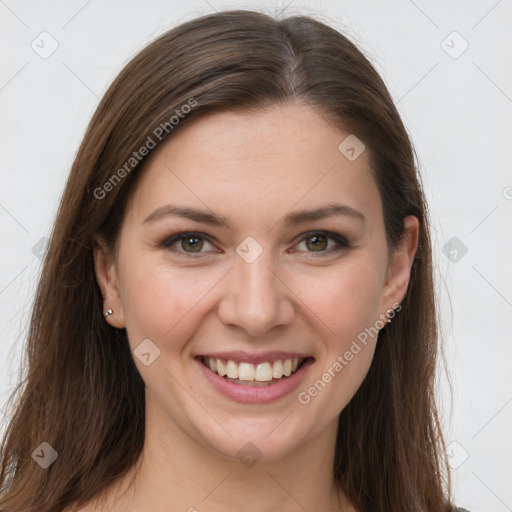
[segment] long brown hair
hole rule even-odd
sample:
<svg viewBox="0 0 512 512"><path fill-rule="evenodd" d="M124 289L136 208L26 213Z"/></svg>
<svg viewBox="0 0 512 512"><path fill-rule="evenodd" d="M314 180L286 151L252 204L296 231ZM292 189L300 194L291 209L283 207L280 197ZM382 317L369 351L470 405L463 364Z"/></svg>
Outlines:
<svg viewBox="0 0 512 512"><path fill-rule="evenodd" d="M101 294L94 274L93 249L100 234L114 249L129 192L146 159L138 150L144 146L156 146L202 114L214 111L247 112L297 99L307 102L336 127L357 135L372 152L372 171L381 195L388 248L395 249L404 233L403 219L410 214L419 218L419 243L401 312L381 331L371 367L359 390L340 415L333 477L357 509L366 512L447 512L451 510L449 471L435 396L435 372L440 351L428 213L410 139L382 79L359 49L338 31L309 16L277 17L249 11L226 11L193 19L165 33L132 59L105 93L90 123L71 170L50 239L32 313L27 345L28 364L24 379L12 397L11 419L2 444L0 478L0 510L59 511L71 504L84 504L129 470L141 454L145 432L144 384L134 364L124 329L114 329L103 319ZM44 441L57 451L58 459L45 470L33 460L32 453Z"/></svg>

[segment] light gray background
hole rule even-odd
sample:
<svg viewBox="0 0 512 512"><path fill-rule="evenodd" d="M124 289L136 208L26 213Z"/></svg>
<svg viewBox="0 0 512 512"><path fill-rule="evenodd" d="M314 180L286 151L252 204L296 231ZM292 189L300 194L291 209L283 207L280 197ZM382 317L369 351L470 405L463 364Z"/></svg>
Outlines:
<svg viewBox="0 0 512 512"><path fill-rule="evenodd" d="M317 14L359 44L385 79L414 141L431 211L440 305L443 312L448 368L453 384L453 403L445 374L441 371L439 381L442 409L453 470L456 503L473 511L512 512L512 449L511 322L512 300L512 214L512 123L512 1L494 0L448 2L419 0L359 1L291 2L287 14ZM273 2L224 2L200 0L184 4L161 0L143 2L114 0L28 1L0 0L0 44L3 49L0 78L1 136L0 226L2 231L0 285L0 405L4 404L17 378L32 297L40 270L39 252L48 236L67 174L87 124L102 94L129 58L159 34L180 23L200 15L229 8L263 9L272 13L286 4ZM59 47L48 57L53 44Z"/></svg>

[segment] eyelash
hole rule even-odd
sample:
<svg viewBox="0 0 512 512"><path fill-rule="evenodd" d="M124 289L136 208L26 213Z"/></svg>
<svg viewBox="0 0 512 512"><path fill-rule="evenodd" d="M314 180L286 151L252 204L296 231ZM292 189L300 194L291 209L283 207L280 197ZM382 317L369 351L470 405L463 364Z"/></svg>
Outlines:
<svg viewBox="0 0 512 512"><path fill-rule="evenodd" d="M336 233L321 230L319 231L311 231L304 233L298 243L300 243L307 239L317 235L322 235L334 241L338 244L338 247L328 249L321 251L306 251L314 257L323 257L345 250L350 249L352 246L344 237ZM202 252L197 253L182 251L171 248L174 243L187 238L200 238L206 240L208 243L213 244L209 237L203 233L191 231L187 231L185 232L181 232L168 236L161 242L160 246L164 248L169 249L176 253L179 257L194 258L200 257L205 254Z"/></svg>

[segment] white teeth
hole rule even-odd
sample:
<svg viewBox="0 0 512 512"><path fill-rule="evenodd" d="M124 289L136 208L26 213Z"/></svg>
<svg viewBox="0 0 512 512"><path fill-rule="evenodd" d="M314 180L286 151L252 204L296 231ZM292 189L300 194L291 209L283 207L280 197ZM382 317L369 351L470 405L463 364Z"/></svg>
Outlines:
<svg viewBox="0 0 512 512"><path fill-rule="evenodd" d="M276 378L281 378L283 374L283 366L281 360L278 360L274 362L273 369L273 377Z"/></svg>
<svg viewBox="0 0 512 512"><path fill-rule="evenodd" d="M225 366L221 360L220 359L216 359L217 373L222 377L226 375L226 370ZM214 371L213 368L212 371Z"/></svg>
<svg viewBox="0 0 512 512"><path fill-rule="evenodd" d="M292 369L292 360L288 359L283 362L283 372L285 376L287 376L291 375Z"/></svg>
<svg viewBox="0 0 512 512"><path fill-rule="evenodd" d="M273 372L272 367L269 362L264 362L266 363L261 363L257 365L255 373L255 380L260 382L264 382L272 380L273 376Z"/></svg>
<svg viewBox="0 0 512 512"><path fill-rule="evenodd" d="M226 368L227 376L228 378L237 379L238 379L238 375L239 371L238 370L238 366L234 361L230 360L228 360Z"/></svg>
<svg viewBox="0 0 512 512"><path fill-rule="evenodd" d="M253 364L247 363L240 363L238 366L238 378L241 380L247 381L251 381L255 380L255 369Z"/></svg>
<svg viewBox="0 0 512 512"><path fill-rule="evenodd" d="M273 362L265 362L255 365L251 363L244 362L238 363L232 360L227 360L226 364L220 359L208 358L203 358L205 365L220 376L247 382L268 382L274 379L279 379L285 376L287 377L296 371L298 367L304 360L298 358L282 360L277 360Z"/></svg>

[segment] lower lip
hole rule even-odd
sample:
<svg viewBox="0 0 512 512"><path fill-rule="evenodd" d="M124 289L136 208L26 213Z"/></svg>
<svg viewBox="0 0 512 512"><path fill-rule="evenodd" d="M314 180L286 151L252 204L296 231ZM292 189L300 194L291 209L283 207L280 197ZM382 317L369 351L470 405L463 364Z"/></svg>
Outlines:
<svg viewBox="0 0 512 512"><path fill-rule="evenodd" d="M308 358L301 367L301 368L289 377L283 378L279 381L267 386L251 386L234 383L224 378L213 372L204 365L199 358L196 358L196 362L199 366L203 374L216 390L228 398L241 403L260 404L276 401L292 392L299 384L308 370L312 365L314 361L312 358Z"/></svg>

